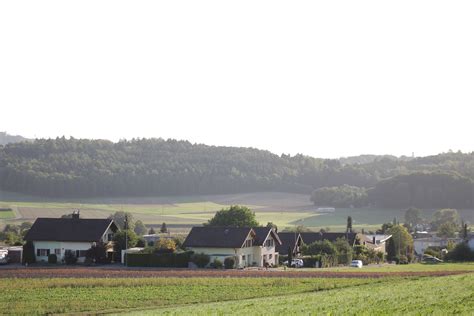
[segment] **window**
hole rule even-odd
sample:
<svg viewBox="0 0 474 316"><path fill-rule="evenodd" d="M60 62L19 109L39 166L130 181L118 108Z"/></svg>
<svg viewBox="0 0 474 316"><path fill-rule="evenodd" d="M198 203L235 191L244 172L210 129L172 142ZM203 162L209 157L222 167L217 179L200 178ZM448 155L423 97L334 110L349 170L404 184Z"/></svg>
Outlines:
<svg viewBox="0 0 474 316"><path fill-rule="evenodd" d="M242 261L245 262L246 256L244 255L242 255Z"/></svg>
<svg viewBox="0 0 474 316"><path fill-rule="evenodd" d="M76 256L77 258L81 257L85 257L87 252L87 250L76 250Z"/></svg>
<svg viewBox="0 0 474 316"><path fill-rule="evenodd" d="M54 250L54 254L59 255L61 255L61 249L57 248L55 249Z"/></svg>
<svg viewBox="0 0 474 316"><path fill-rule="evenodd" d="M37 256L49 256L50 252L50 250L48 249L37 249Z"/></svg>
<svg viewBox="0 0 474 316"><path fill-rule="evenodd" d="M269 259L270 261L273 257L273 255L271 254L269 254Z"/></svg>
<svg viewBox="0 0 474 316"><path fill-rule="evenodd" d="M113 235L114 234L110 233L108 234L107 235L107 241L112 241L113 239Z"/></svg>
<svg viewBox="0 0 474 316"><path fill-rule="evenodd" d="M248 240L246 240L245 243L245 247L252 247L252 240L250 239Z"/></svg>
<svg viewBox="0 0 474 316"><path fill-rule="evenodd" d="M265 243L265 246L268 247L273 247L274 245L274 240L272 239L267 239Z"/></svg>

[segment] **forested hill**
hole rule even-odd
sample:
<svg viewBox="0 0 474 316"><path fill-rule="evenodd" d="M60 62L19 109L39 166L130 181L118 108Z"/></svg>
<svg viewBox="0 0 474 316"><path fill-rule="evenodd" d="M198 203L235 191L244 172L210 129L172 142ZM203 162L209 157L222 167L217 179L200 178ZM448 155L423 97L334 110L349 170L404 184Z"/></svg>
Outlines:
<svg viewBox="0 0 474 316"><path fill-rule="evenodd" d="M10 143L14 143L26 141L29 141L29 139L23 137L18 135L9 135L8 133L4 132L0 132L0 145L5 145Z"/></svg>
<svg viewBox="0 0 474 316"><path fill-rule="evenodd" d="M450 177L463 178L463 185L471 185L474 178L474 154L450 153L415 159L399 159L391 157L376 158L367 163L343 163L339 160L320 159L299 155L294 156L284 155L279 156L267 151L249 148L221 147L193 144L186 141L155 139L141 139L114 143L109 141L58 138L36 140L32 142L14 143L0 147L0 189L9 191L55 197L131 196L209 194L272 191L309 193L318 188L348 185L366 188L379 188L380 195L397 187L397 176L419 172L431 174L442 173Z"/></svg>

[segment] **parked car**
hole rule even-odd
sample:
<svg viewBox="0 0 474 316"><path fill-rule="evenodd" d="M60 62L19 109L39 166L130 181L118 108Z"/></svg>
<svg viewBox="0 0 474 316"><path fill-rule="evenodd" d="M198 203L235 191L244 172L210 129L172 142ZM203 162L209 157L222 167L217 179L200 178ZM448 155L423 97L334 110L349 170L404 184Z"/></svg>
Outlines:
<svg viewBox="0 0 474 316"><path fill-rule="evenodd" d="M8 251L6 250L0 250L0 264L8 264L9 259L8 256Z"/></svg>
<svg viewBox="0 0 474 316"><path fill-rule="evenodd" d="M292 259L291 263L291 267L300 268L304 266L303 260L301 259ZM283 265L288 266L288 260L282 263L285 264Z"/></svg>
<svg viewBox="0 0 474 316"><path fill-rule="evenodd" d="M434 263L434 264L438 263L442 263L444 261L440 259L433 256L425 256L422 260L423 263Z"/></svg>
<svg viewBox="0 0 474 316"><path fill-rule="evenodd" d="M350 266L353 267L362 268L363 264L364 263L360 260L353 260L352 259L351 264Z"/></svg>

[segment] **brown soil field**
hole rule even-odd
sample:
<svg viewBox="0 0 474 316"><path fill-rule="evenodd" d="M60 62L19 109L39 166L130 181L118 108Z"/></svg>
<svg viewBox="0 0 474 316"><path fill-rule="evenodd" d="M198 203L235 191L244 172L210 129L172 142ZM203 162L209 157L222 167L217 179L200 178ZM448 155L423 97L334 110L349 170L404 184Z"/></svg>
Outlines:
<svg viewBox="0 0 474 316"><path fill-rule="evenodd" d="M460 274L472 272L473 271L450 271L386 272L325 272L266 270L218 270L198 269L194 270L186 269L174 269L128 268L74 267L66 268L62 267L54 268L30 268L23 267L21 268L6 268L0 269L0 278L139 278L154 277L158 278L175 277L191 278L196 277L268 277L311 278L371 278L394 277L438 276L443 276Z"/></svg>

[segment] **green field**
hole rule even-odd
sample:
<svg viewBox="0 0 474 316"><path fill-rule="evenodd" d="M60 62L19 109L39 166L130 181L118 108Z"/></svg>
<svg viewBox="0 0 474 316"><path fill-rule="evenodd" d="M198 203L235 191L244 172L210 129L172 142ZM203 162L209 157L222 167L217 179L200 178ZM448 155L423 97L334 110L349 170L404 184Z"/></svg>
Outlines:
<svg viewBox="0 0 474 316"><path fill-rule="evenodd" d="M474 276L472 265L458 264L436 266L414 265L416 271L432 271L433 267L438 271L453 271L459 269L471 269L471 273L449 276L400 277L392 276L378 278L362 277L354 278L314 277L310 278L266 277L254 278L238 277L138 278L88 278L86 274L84 278L0 278L0 307L9 314L21 314L25 315L67 313L106 313L140 315L225 315L229 314L268 315L318 314L333 315L422 315L429 314L442 315L455 314L472 315L474 311ZM409 271L408 267L396 271Z"/></svg>
<svg viewBox="0 0 474 316"><path fill-rule="evenodd" d="M134 278L86 279L74 278L43 278L39 279L1 279L0 286L0 305L2 311L6 311L10 314L40 314L109 311L125 310L135 308L142 308L176 306L191 304L258 298L319 291L330 289L351 287L363 284L380 283L381 279L345 279L313 278L309 279L289 278Z"/></svg>
<svg viewBox="0 0 474 316"><path fill-rule="evenodd" d="M184 306L128 313L128 315L253 315L292 315L296 314L307 315L450 315L454 314L463 315L474 315L474 274L434 278L404 279L393 279L371 284L357 285L340 289L286 295L273 299L267 297L226 302L197 304L190 306Z"/></svg>
<svg viewBox="0 0 474 316"><path fill-rule="evenodd" d="M15 216L14 212L10 209L4 208L0 208L0 219L10 219L15 217Z"/></svg>
<svg viewBox="0 0 474 316"><path fill-rule="evenodd" d="M391 222L395 216L399 220L403 220L404 210L392 209L363 208L359 209L338 209L331 213L318 213L316 207L311 204L307 195L269 192L263 193L197 196L125 198L106 198L74 200L37 198L19 195L0 191L0 208L11 208L17 213L9 212L3 216L0 211L0 227L10 220L17 224L23 221L33 221L38 217L58 217L70 213L74 210L80 209L83 218L103 218L119 210L127 211L133 214L135 219L141 219L145 224L158 226L165 221L171 229L188 231L192 225L200 225L212 217L216 211L234 204L246 205L255 211L258 221L263 224L273 222L281 229L294 227L302 225L316 230L329 227L333 231L344 231L346 223L347 216L352 216L354 229L376 230L385 222ZM459 210L461 217L468 222L474 222L474 210ZM428 219L435 210L423 210L423 215ZM22 218L11 220L17 214Z"/></svg>

